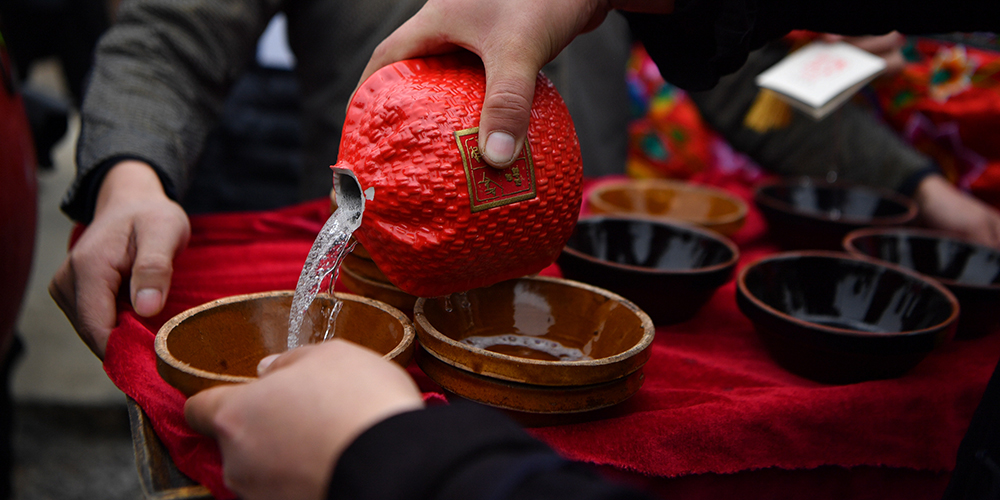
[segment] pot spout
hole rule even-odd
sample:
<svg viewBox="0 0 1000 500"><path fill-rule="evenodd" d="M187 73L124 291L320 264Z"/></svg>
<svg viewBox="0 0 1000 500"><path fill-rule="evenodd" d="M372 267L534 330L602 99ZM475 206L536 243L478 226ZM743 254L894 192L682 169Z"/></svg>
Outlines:
<svg viewBox="0 0 1000 500"><path fill-rule="evenodd" d="M367 193L363 189L359 181L355 175L351 170L335 166L332 167L333 171L333 176L334 190L336 198L335 202L340 207L363 214L367 194L370 200L374 198L374 188L369 188Z"/></svg>

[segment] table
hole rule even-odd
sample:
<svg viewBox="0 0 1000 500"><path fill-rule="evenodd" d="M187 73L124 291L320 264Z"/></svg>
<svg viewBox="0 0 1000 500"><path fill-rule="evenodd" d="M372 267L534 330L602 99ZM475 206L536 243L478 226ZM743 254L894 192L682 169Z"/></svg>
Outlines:
<svg viewBox="0 0 1000 500"><path fill-rule="evenodd" d="M940 498L954 464L956 450L1000 354L1000 335L948 343L902 378L839 386L819 384L794 376L776 365L763 350L748 320L736 309L734 283L730 282L691 321L658 329L643 388L627 402L572 423L532 428L530 432L569 458L589 462L611 476L634 483L669 498L718 498L738 492L742 498ZM155 318L137 318L124 303L109 345L104 367L114 382L140 405L179 469L224 496L214 443L188 429L179 411L184 398L157 377L151 339L158 326L182 310L225 295L293 288L305 256L327 213L327 201L322 200L272 212L192 217L192 243L175 261L174 283L164 313ZM766 239L766 225L752 209L746 227L734 236L742 251L740 266L777 250ZM441 398L440 389L411 366L419 385L431 397ZM750 194L746 185L728 186L746 199Z"/></svg>

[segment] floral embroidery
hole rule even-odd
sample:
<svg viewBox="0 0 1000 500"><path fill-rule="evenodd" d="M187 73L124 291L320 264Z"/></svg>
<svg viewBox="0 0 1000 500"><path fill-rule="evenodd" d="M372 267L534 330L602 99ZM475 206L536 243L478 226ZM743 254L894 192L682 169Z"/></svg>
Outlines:
<svg viewBox="0 0 1000 500"><path fill-rule="evenodd" d="M929 85L930 97L938 102L945 102L951 97L962 92L971 86L971 78L976 69L976 62L967 56L966 48L962 45L957 45L953 47L942 47L932 60Z"/></svg>

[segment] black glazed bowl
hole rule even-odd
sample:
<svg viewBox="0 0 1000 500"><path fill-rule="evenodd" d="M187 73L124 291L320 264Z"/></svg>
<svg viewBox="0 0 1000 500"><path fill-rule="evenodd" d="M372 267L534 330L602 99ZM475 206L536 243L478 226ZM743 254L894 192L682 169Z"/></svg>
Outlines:
<svg viewBox="0 0 1000 500"><path fill-rule="evenodd" d="M941 232L912 228L868 228L848 233L843 242L844 248L851 253L906 267L937 280L950 290L959 301L961 308L956 338L973 338L1000 330L1000 250L968 242Z"/></svg>
<svg viewBox="0 0 1000 500"><path fill-rule="evenodd" d="M932 350L953 336L959 311L958 302L948 290L938 283L912 271L839 252L803 251L778 253L761 259L743 268L737 277L737 302L741 312L750 319L771 356L780 365L801 376L824 383L849 383L901 376L917 364Z"/></svg>
<svg viewBox="0 0 1000 500"><path fill-rule="evenodd" d="M596 216L581 219L557 260L564 277L596 286L618 294L633 302L646 312L657 326L687 321L709 300L716 290L731 279L739 256L738 249L730 240L712 231L679 223L636 216Z"/></svg>
<svg viewBox="0 0 1000 500"><path fill-rule="evenodd" d="M763 182L755 190L754 202L768 223L769 234L785 249L813 249L840 250L843 237L851 231L870 226L898 226L910 223L917 215L917 205L910 199L894 192L861 185L840 182L832 183L816 179L799 177L776 179Z"/></svg>

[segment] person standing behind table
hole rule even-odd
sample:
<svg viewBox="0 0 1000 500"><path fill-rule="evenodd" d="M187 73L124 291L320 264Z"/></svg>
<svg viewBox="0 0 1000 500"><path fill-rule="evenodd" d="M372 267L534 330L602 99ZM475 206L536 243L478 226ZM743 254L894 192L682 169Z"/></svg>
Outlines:
<svg viewBox="0 0 1000 500"><path fill-rule="evenodd" d="M461 7L477 13L456 24L448 14L457 8L453 0L431 1L421 12L379 46L365 71L365 77L383 66L402 59L464 47L480 55L486 64L487 86L479 134L487 162L495 166L508 166L524 142L533 90L532 79L538 68L554 58L574 35L597 27L611 8L647 11L647 15L626 14L633 35L642 42L660 69L665 80L687 90L706 90L716 85L723 76L739 69L747 59L749 52L796 29L855 35L882 34L896 29L913 34L958 31L993 31L1000 25L1000 4L991 1L964 2L944 8L936 4L919 4L900 7L884 2L855 1L808 3L788 1L762 1L755 4L698 0L678 1L678 12L672 16L674 0L627 0L600 2L577 0L563 8L535 8L535 20L523 21L524 12L531 11L530 1L487 5L483 2ZM1000 247L1000 216L997 211L958 190L939 175L914 176L913 194L927 226L947 229L984 244ZM518 35L512 27L521 21L524 32L538 37ZM724 10L729 18L717 15Z"/></svg>
<svg viewBox="0 0 1000 500"><path fill-rule="evenodd" d="M903 7L889 2L853 0L846 2L801 2L785 0L751 2L692 0L612 0L601 2L578 0L555 7L536 7L528 0L491 5L484 1L460 2L445 0L429 2L421 12L379 46L365 71L365 77L381 67L401 59L463 47L483 57L487 73L487 89L479 136L490 165L507 166L521 148L527 128L533 77L537 69L556 56L576 34L597 27L611 8L643 12L647 14L626 13L632 33L642 42L660 69L665 80L687 90L706 90L716 85L721 77L740 68L751 51L796 29L854 35L883 34L895 29L912 34L972 30L995 30L1000 23L997 2L961 2L945 8L935 3L920 3ZM462 8L461 22L455 22L457 9Z"/></svg>
<svg viewBox="0 0 1000 500"><path fill-rule="evenodd" d="M964 192L946 180L933 160L905 142L869 108L850 100L835 114L818 121L786 105L790 121L776 124L766 131L745 126L746 118L753 114L759 89L754 78L789 53L790 43L783 38L750 53L746 64L735 73L724 77L712 90L686 93L704 121L730 144L770 172L788 176L801 175L825 178L835 165L840 180L896 191L915 200L922 223L932 228L947 231L978 243L1000 248L1000 212L968 192ZM629 105L625 68L632 38L626 19L615 11L596 29L575 38L544 70L565 99L580 138L584 176L593 177L626 173ZM884 79L903 69L905 63L901 49L907 39L895 31L887 35L852 37L825 34L816 36L827 41L844 41L883 58L887 64ZM686 152L673 151L674 162L682 162ZM654 113L649 116L650 121L665 120ZM669 144L665 148L684 147L683 143ZM663 125L677 127L668 117Z"/></svg>
<svg viewBox="0 0 1000 500"><path fill-rule="evenodd" d="M219 440L227 483L245 498L319 498L325 493L329 497L395 498L401 485L410 485L409 494L423 498L521 498L555 496L587 483L580 477L562 477L554 483L546 452L519 441L518 436L495 429L508 427L500 422L485 428L458 428L474 419L458 419L447 435L447 447L437 441L409 457L406 450L385 443L411 442L427 431L434 435L436 425L464 409L457 406L423 410L419 393L401 369L361 348L337 340L303 348L261 362L261 379L249 384L211 388L190 398L184 410L193 428ZM480 54L486 63L488 83L486 100L491 112L480 122L486 134L503 134L486 147L492 161L503 160L520 148L516 133L527 121L528 109L517 104L531 103L532 88L525 83L576 34L599 23L609 9L616 6L670 12L674 4L638 1L616 4L574 0L553 8L549 3L513 0L499 4L490 0L433 0L379 47L365 71L366 75L396 60L461 46ZM784 25L830 31L838 28L837 23L811 26L814 17L779 10L788 17L766 20L771 4L764 0L758 6L766 19L735 34L738 40L778 38ZM982 8L966 14L973 20L966 24L925 11L894 24L885 19L865 28L875 32L911 26L945 30L982 28L982 16L993 12ZM686 82L709 84L742 57L725 44L721 46L728 62L717 64L716 50L703 51L696 57L688 56L681 68L701 69ZM723 8L703 12L702 29L746 17L737 3L735 13ZM665 18L632 15L632 21L649 28ZM403 458L395 477L383 474L385 461ZM488 460L499 449L513 454L495 463ZM614 490L601 498L627 497L635 494ZM272 436L254 429L280 429L287 432ZM448 451L456 447L467 451L448 459ZM280 461L274 457L309 457L299 461ZM443 456L453 468L436 467ZM592 493L602 489L595 484L582 490ZM295 411L302 403L317 411ZM668 55L660 60L661 71L670 60ZM819 4L819 14L834 6ZM908 24L927 18L927 25ZM656 35L641 29L647 39ZM653 51L666 49L661 43ZM996 422L985 418L988 427ZM338 366L346 370L337 376ZM424 420L432 412L440 414Z"/></svg>
<svg viewBox="0 0 1000 500"><path fill-rule="evenodd" d="M328 166L335 163L347 103L376 44L420 8L423 0L126 0L119 6L116 22L98 43L91 79L84 98L77 152L78 173L61 206L66 214L87 227L50 283L50 293L95 355L103 357L107 339L116 319L116 298L120 288L125 287L137 314L150 317L161 311L169 291L173 257L186 245L190 231L188 216L180 204L191 184L192 166L199 160L205 139L214 126L233 82L252 58L259 37L274 14L282 10L286 14L289 45L294 54L302 101L303 166L297 201L327 197L333 184Z"/></svg>
<svg viewBox="0 0 1000 500"><path fill-rule="evenodd" d="M834 113L821 120L816 120L792 108L789 122L766 130L759 130L746 125L746 118L752 111L759 89L755 82L756 76L789 54L790 44L782 39L750 53L747 62L735 73L723 77L712 90L688 93L707 123L720 133L736 149L746 153L767 170L784 175L804 175L823 178L832 170L836 171L836 179L893 190L912 198L917 204L921 221L930 228L947 231L981 244L1000 248L1000 212L969 193L961 191L944 177L932 158L918 151L875 115L874 111L850 100ZM821 34L820 39L828 41L846 41L885 59L888 70L879 78L892 78L905 64L901 50L905 42L903 35L895 32L881 36L847 37Z"/></svg>

